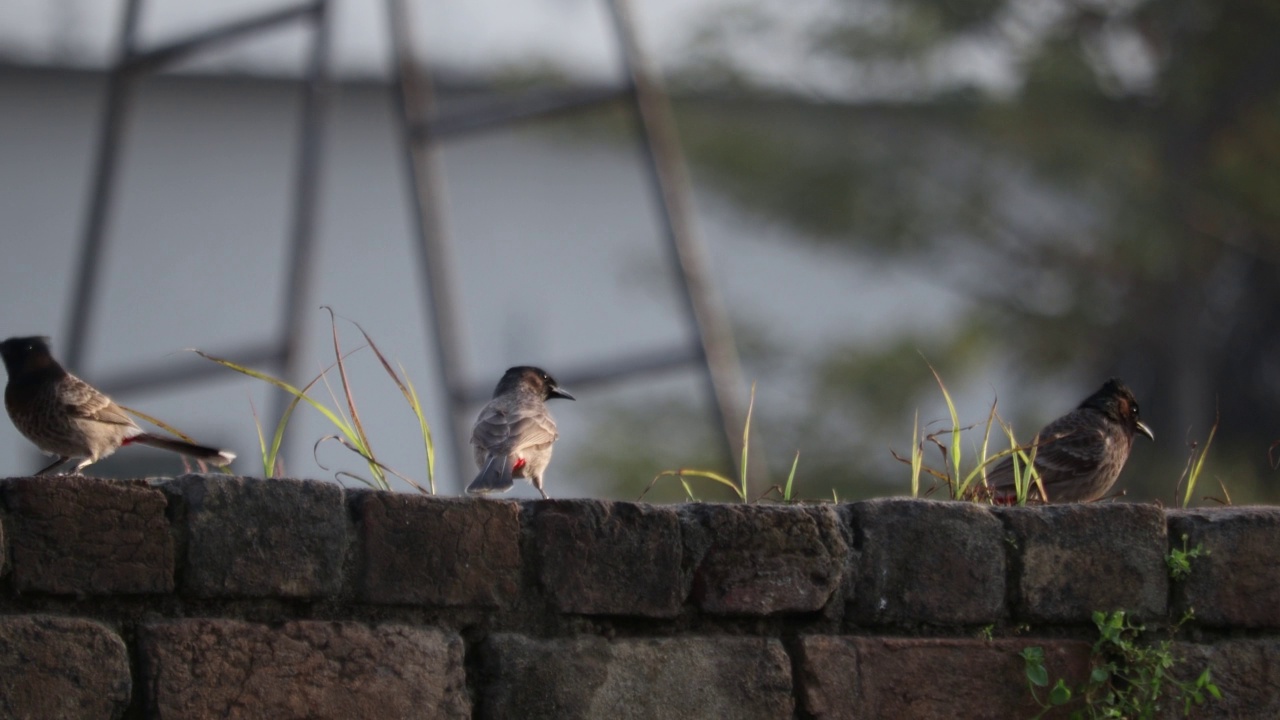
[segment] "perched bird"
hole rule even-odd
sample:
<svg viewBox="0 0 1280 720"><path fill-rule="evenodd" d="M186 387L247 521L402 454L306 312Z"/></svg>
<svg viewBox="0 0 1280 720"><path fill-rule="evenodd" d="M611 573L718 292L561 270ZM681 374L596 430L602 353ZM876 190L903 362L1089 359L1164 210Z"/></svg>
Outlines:
<svg viewBox="0 0 1280 720"><path fill-rule="evenodd" d="M467 493L505 492L513 486L515 478L528 478L545 500L548 496L543 489L543 474L552 456L553 443L558 437L556 425L546 407L546 401L553 398L576 399L560 388L555 380L540 368L527 366L509 368L496 386L492 399L481 411L474 426L471 440L479 473L466 489Z"/></svg>
<svg viewBox="0 0 1280 720"><path fill-rule="evenodd" d="M43 452L57 456L57 460L36 474L45 474L73 459L80 459L74 470L77 474L87 466L110 455L125 444L143 444L187 455L223 467L236 458L234 453L146 433L117 405L105 395L66 370L52 357L47 337L12 337L0 343L0 351L8 376L5 392L5 405L10 418L17 429Z"/></svg>
<svg viewBox="0 0 1280 720"><path fill-rule="evenodd" d="M1154 440L1152 430L1140 420L1138 404L1133 394L1120 380L1112 378L1074 410L1048 424L1039 432L1034 463L1049 502L1089 502L1104 497L1115 483L1129 456L1135 432ZM987 477L996 502L1009 502L1014 494L1014 474L1012 457L1005 457ZM1029 492L1036 493L1034 484Z"/></svg>

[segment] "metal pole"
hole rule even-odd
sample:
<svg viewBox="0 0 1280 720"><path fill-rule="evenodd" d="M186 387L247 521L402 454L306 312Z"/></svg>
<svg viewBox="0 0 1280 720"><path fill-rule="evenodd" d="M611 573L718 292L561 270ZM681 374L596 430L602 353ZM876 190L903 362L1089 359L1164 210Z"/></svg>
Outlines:
<svg viewBox="0 0 1280 720"><path fill-rule="evenodd" d="M708 269L709 263L695 226L688 172L685 166L668 99L653 68L641 49L631 18L627 0L608 0L621 46L624 67L634 88L637 119L642 128L641 143L652 185L662 208L668 247L681 274L683 298L698 335L707 371L707 381L732 465L741 473L741 439L745 414L742 401L745 387L728 317L713 287ZM764 469L761 455L751 466L751 477L760 492Z"/></svg>
<svg viewBox="0 0 1280 720"><path fill-rule="evenodd" d="M461 480L470 455L469 440L470 419L467 415L462 334L454 309L458 295L452 270L455 266L445 214L447 203L443 201L445 189L438 149L427 126L435 111L434 89L429 73L419 69L413 56L408 14L403 0L388 0L393 52L394 82L398 89L396 97L415 221L421 242L417 244L419 261L428 292L428 309L434 334L436 354L449 411L448 439L456 453L458 492L462 489Z"/></svg>
<svg viewBox="0 0 1280 720"><path fill-rule="evenodd" d="M311 21L313 25L312 47L303 88L299 117L299 133L294 185L288 258L286 265L285 292L280 332L281 338L279 362L283 378L296 384L301 374L302 340L306 323L304 312L311 308L311 282L313 274L317 212L321 180L325 101L328 90L328 64L331 24L328 0L316 0ZM273 395L274 417L282 417L290 399L282 390Z"/></svg>
<svg viewBox="0 0 1280 720"><path fill-rule="evenodd" d="M72 297L69 321L64 339L63 359L70 368L83 368L85 351L102 257L105 249L113 184L123 139L123 132L128 108L131 77L126 68L135 51L136 36L141 10L141 0L128 0L122 20L117 62L108 75L106 105L101 122L88 210L82 234L82 247L76 280L72 285Z"/></svg>

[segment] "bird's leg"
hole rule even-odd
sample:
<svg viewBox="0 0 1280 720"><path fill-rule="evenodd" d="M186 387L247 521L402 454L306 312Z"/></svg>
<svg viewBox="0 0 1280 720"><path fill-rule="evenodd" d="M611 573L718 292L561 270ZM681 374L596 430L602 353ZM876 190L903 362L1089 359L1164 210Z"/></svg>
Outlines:
<svg viewBox="0 0 1280 720"><path fill-rule="evenodd" d="M50 471L66 463L71 458L68 456L61 456L60 454L54 462L34 474L37 476L44 475Z"/></svg>
<svg viewBox="0 0 1280 720"><path fill-rule="evenodd" d="M73 471L77 474L82 474L82 470L89 465L97 461L97 458L90 457L85 459L78 464Z"/></svg>
<svg viewBox="0 0 1280 720"><path fill-rule="evenodd" d="M546 500L550 499L546 492L543 490L541 476L536 478L532 478L532 482L534 486L538 491L541 495L542 499Z"/></svg>

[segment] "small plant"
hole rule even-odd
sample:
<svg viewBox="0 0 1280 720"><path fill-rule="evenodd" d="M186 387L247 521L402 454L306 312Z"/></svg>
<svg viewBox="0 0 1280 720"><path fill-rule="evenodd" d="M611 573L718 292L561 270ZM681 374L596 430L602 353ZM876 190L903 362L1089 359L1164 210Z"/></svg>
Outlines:
<svg viewBox="0 0 1280 720"><path fill-rule="evenodd" d="M1027 682L1033 698L1042 709L1037 718L1077 700L1084 705L1070 713L1072 720L1096 720L1106 718L1129 720L1146 720L1158 717L1168 701L1182 707L1184 714L1211 698L1219 700L1222 696L1207 667L1192 681L1181 681L1171 672L1178 663L1171 650L1172 643L1169 639L1153 645L1138 642L1144 626L1132 624L1124 611L1095 612L1092 617L1100 635L1091 652L1092 668L1088 680L1074 690L1061 678L1051 685L1042 648L1029 646L1022 651ZM1173 628L1174 632L1192 617L1188 612ZM1049 688L1047 697L1040 697L1045 688Z"/></svg>
<svg viewBox="0 0 1280 720"><path fill-rule="evenodd" d="M950 427L921 436L918 411L913 426L911 451L907 458L890 449L894 458L910 467L910 484L912 497L921 497L920 478L922 472L945 484L954 500L990 501L992 497L987 481L987 471L993 464L1011 456L1014 468L1017 505L1025 504L1032 485L1037 486L1043 498L1043 490L1034 462L1038 439L1029 446L1019 446L1010 427L997 414L997 401L993 401L983 428L983 435L974 465L967 473L963 471L962 435L965 431L974 429L974 425L961 426L955 404L939 373L926 362L938 385L948 409ZM993 426L999 426L1008 438L1010 448L993 454L989 452L991 434ZM931 443L938 449L943 461L941 470L924 465L925 442Z"/></svg>
<svg viewBox="0 0 1280 720"><path fill-rule="evenodd" d="M655 486L658 480L664 477L675 477L681 484L689 501L697 501L687 478L699 478L715 482L730 488L742 503L751 502L748 493L748 471L750 440L750 431L756 391L756 386L753 382L744 426L739 478L736 482L723 474L709 470L683 468L675 470L665 470L658 473L637 499L638 503ZM797 451L784 486L773 485L755 500L758 502L775 493L779 494L784 502L794 502L793 488L800 453Z"/></svg>
<svg viewBox="0 0 1280 720"><path fill-rule="evenodd" d="M1185 491L1181 500L1181 507L1186 509L1189 505L1203 469L1205 458L1213 442L1219 423L1219 417L1215 416L1215 420L1211 428L1203 448L1198 450L1196 441L1190 441L1190 451L1187 464L1182 473L1175 488L1181 487L1185 480L1186 484ZM1225 494L1226 490L1224 485L1222 488Z"/></svg>
<svg viewBox="0 0 1280 720"><path fill-rule="evenodd" d="M198 355L223 366L272 385L293 396L277 423L270 444L266 439L255 408L253 413L260 443L264 472L270 478L279 469L279 453L285 429L299 403L304 401L319 412L334 425L339 433L320 438L313 447L313 454L324 442L335 441L359 456L369 468L370 478L345 470L335 472L335 477L349 477L377 489L390 490L388 475L393 475L420 492L435 494L434 457L433 439L417 394L402 365L398 374L371 338L358 323L353 323L386 372L399 389L417 418L425 447L428 482L427 488L376 459L357 409L345 361L355 350L344 354L340 346L336 315L331 308L324 306L330 315L335 361L300 389L280 379L195 349ZM345 402L345 409L329 387L332 409L308 395L313 386L322 381L328 387L328 372L337 367Z"/></svg>
<svg viewBox="0 0 1280 720"><path fill-rule="evenodd" d="M1182 581L1189 577L1191 570L1191 560L1209 554L1209 551L1204 549L1202 544L1198 544L1194 548L1188 549L1189 536L1184 533L1181 537L1182 549L1172 548L1166 559L1169 569L1171 579L1175 581Z"/></svg>

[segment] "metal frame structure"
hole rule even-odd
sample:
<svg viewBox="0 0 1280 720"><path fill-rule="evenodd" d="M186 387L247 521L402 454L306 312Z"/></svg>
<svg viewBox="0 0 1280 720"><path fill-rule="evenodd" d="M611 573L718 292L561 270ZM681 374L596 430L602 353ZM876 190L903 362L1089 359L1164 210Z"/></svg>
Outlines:
<svg viewBox="0 0 1280 720"><path fill-rule="evenodd" d="M118 57L110 69L76 280L72 287L72 300L64 356L69 367L83 367L91 328L102 258L108 247L110 215L134 82L208 49L296 23L309 23L312 33L299 118L300 130L292 197L289 257L284 281L285 297L277 339L225 350L218 353L250 365L268 364L284 377L295 378L299 375L301 312L310 306L311 262L318 205L324 109L323 100L329 82L330 0L307 0L253 17L231 22L150 48L141 48L137 35L143 8L142 0L127 0L122 19ZM225 372L212 363L173 364L167 361L163 366L139 369L99 380L102 387L110 392L175 385ZM277 415L283 410L288 398L278 395Z"/></svg>
<svg viewBox="0 0 1280 720"><path fill-rule="evenodd" d="M665 242L690 326L691 338L680 346L584 366L555 369L557 378L574 389L701 363L730 462L737 466L744 415L740 398L744 385L729 322L710 278L705 250L696 231L690 199L689 180L666 95L640 46L627 0L607 0L625 79L620 88L532 91L460 113L439 112L431 76L423 61L415 57L407 0L388 0L395 83L400 92L397 98L419 238L419 258L427 285L429 310L436 339L435 345L450 409L450 440L462 458L470 456L468 441L474 406L490 397L492 378L479 382L467 375L459 323L453 252L442 194L444 179L438 151L442 144L456 137L617 102L627 102L636 123L638 146L659 211Z"/></svg>
<svg viewBox="0 0 1280 720"><path fill-rule="evenodd" d="M669 257L689 322L690 339L679 346L578 367L556 368L557 377L575 389L694 364L702 364L729 458L736 466L744 417L741 400L743 383L728 320L711 283L706 255L695 229L687 175L667 98L638 42L627 0L607 0L625 79L619 88L531 92L459 113L439 113L430 72L414 55L406 0L388 0L395 92L408 181L411 185L419 263L424 281L444 393L449 405L449 439L460 460L471 455L467 446L473 406L489 397L492 379L478 383L467 375L458 315L453 253L442 195L444 180L437 149L451 138L620 101L628 104L636 125L638 146L656 203ZM127 0L121 27L119 55L110 72L78 272L73 294L65 356L70 367L83 367L102 258L107 249L110 210L134 81L209 48L296 22L308 22L313 32L300 113L300 134L293 189L285 297L277 339L220 352L245 364L272 366L287 380L298 378L303 309L310 307L311 265L322 155L323 97L329 81L330 1L310 0L201 32L147 50L139 47L137 35L143 0ZM110 392L183 383L222 372L214 364L148 368L100 380ZM280 393L276 410L283 411L287 398Z"/></svg>

